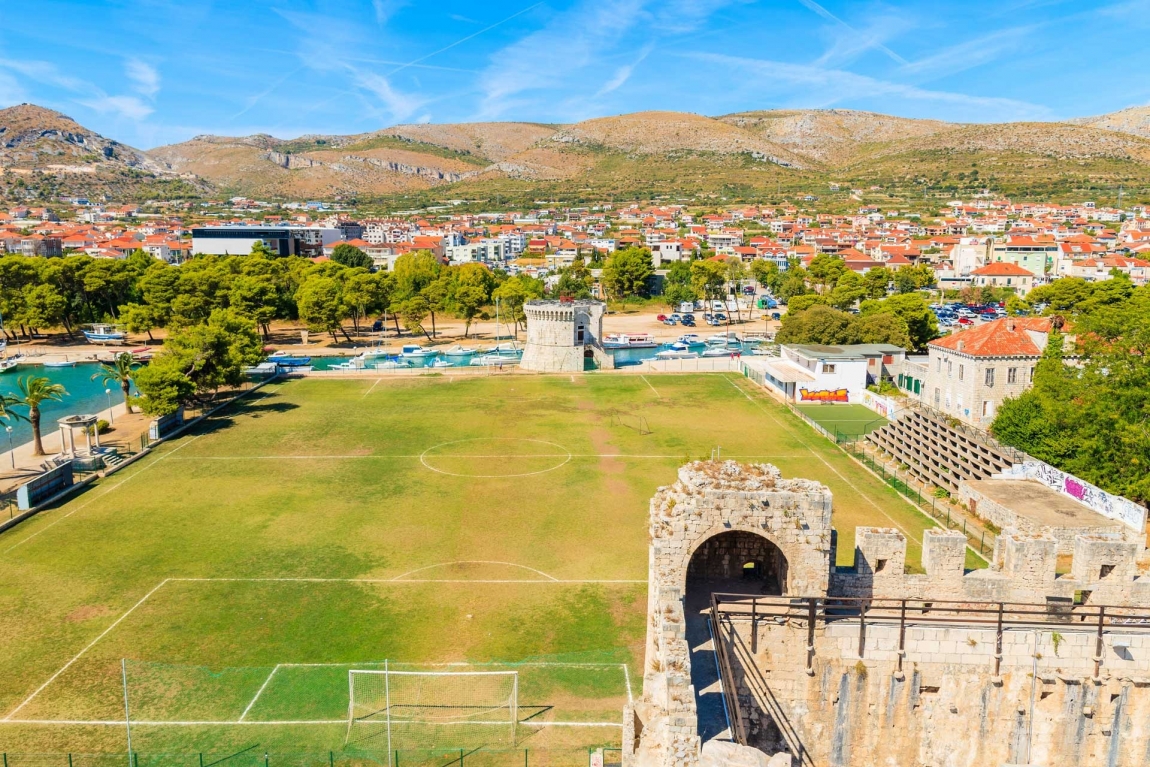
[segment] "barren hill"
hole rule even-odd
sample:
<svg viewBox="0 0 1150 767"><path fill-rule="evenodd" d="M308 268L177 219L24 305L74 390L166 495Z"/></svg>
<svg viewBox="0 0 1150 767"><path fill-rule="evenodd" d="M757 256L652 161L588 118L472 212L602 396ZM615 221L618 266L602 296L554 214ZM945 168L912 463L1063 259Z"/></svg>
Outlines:
<svg viewBox="0 0 1150 767"><path fill-rule="evenodd" d="M904 154L908 152L922 151L996 155L1001 154L1027 155L1060 160L1091 160L1100 159L1127 160L1150 165L1150 140L1096 128L1062 123L1003 123L965 126L899 142L892 142L870 152L870 158Z"/></svg>
<svg viewBox="0 0 1150 767"><path fill-rule="evenodd" d="M1150 138L1150 106L1142 106L1128 108L1115 112L1094 117L1076 118L1068 121L1070 123Z"/></svg>
<svg viewBox="0 0 1150 767"><path fill-rule="evenodd" d="M335 196L370 198L426 193L430 200L446 194L434 188L457 185L453 194L485 199L489 194L560 198L726 195L749 197L789 189L807 192L830 180L951 189L988 186L1010 193L1040 194L1109 185L1150 186L1150 108L1142 107L1068 122L962 125L849 110L776 110L743 112L714 118L688 113L653 111L598 118L561 126L527 123L400 125L355 135L310 135L286 140L263 134L243 137L198 136L186 142L142 152L88 130L62 114L31 104L0 110L0 172L0 197L81 193L127 198L237 193L272 199Z"/></svg>
<svg viewBox="0 0 1150 767"><path fill-rule="evenodd" d="M775 110L738 113L722 116L718 120L752 132L797 154L831 166L845 165L856 158L860 147L877 143L893 142L930 135L956 128L953 124L932 120L919 120L851 110Z"/></svg>
<svg viewBox="0 0 1150 767"><path fill-rule="evenodd" d="M61 113L30 104L23 104L0 110L0 166L11 168L82 172L89 173L107 166L114 168L128 167L149 170L159 170L157 166L141 151L102 136L85 128Z"/></svg>
<svg viewBox="0 0 1150 767"><path fill-rule="evenodd" d="M638 154L663 154L679 151L704 152L720 154L756 153L782 165L801 167L811 164L786 148L742 127L704 116L687 113L652 111L593 119L565 127L557 132L551 140L555 142L597 146Z"/></svg>

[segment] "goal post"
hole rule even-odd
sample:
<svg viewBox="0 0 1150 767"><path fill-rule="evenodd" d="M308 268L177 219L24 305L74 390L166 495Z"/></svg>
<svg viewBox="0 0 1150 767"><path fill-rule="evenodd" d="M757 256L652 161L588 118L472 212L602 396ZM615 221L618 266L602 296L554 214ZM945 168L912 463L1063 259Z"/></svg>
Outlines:
<svg viewBox="0 0 1150 767"><path fill-rule="evenodd" d="M349 669L349 693L348 726L344 744L379 748L385 741L390 755L401 749L433 750L515 745L518 719L518 671L399 671L386 666L382 669Z"/></svg>

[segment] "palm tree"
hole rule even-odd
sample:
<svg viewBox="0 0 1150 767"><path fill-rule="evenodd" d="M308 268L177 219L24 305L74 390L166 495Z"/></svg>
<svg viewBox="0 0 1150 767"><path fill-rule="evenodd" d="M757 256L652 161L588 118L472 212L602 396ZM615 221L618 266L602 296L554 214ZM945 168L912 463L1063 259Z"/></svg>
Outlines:
<svg viewBox="0 0 1150 767"><path fill-rule="evenodd" d="M114 383L119 386L123 394L126 411L131 412L129 401L132 381L134 377L134 371L137 366L131 354L126 351L117 355L111 364L102 364L100 370L91 376L91 381L100 378L105 386Z"/></svg>
<svg viewBox="0 0 1150 767"><path fill-rule="evenodd" d="M18 379L17 384L20 394L12 398L12 404L28 407L27 419L31 426L33 434L33 456L45 456L42 445L40 426L40 406L43 402L51 400L60 401L67 393L63 385L51 382L49 378L29 375Z"/></svg>

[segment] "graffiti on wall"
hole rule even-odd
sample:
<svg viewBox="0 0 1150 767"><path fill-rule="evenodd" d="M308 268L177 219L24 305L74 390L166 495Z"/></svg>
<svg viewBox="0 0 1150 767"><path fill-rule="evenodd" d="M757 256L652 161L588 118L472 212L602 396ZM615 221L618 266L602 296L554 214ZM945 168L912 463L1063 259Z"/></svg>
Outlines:
<svg viewBox="0 0 1150 767"><path fill-rule="evenodd" d="M799 389L800 401L807 402L849 403L849 394L847 389L842 388L834 390L822 390L812 391L805 389Z"/></svg>
<svg viewBox="0 0 1150 767"><path fill-rule="evenodd" d="M1041 461L1028 461L1017 465L1003 474L1007 476L1034 479L1057 491L1072 497L1103 516L1121 522L1139 532L1144 532L1146 524L1147 509L1125 498L1108 493L1082 480Z"/></svg>
<svg viewBox="0 0 1150 767"><path fill-rule="evenodd" d="M863 390L861 403L885 418L889 420L897 420L901 411L907 406L894 399L876 394L868 390Z"/></svg>

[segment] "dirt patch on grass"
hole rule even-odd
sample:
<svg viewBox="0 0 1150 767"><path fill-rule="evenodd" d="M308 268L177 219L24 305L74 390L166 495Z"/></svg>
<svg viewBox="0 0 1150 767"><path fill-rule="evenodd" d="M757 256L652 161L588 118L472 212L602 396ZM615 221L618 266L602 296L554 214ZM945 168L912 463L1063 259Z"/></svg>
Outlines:
<svg viewBox="0 0 1150 767"><path fill-rule="evenodd" d="M612 455L618 453L619 449L611 443L609 433L601 427L592 430L589 435L595 452L600 455L599 462L599 468L608 477L607 481L608 489L613 493L619 492L627 487L620 480L611 478L612 475L621 475L625 469L623 462Z"/></svg>
<svg viewBox="0 0 1150 767"><path fill-rule="evenodd" d="M105 605L84 605L75 609L66 615L65 619L69 622L77 623L92 619L106 616L111 614L111 609Z"/></svg>

